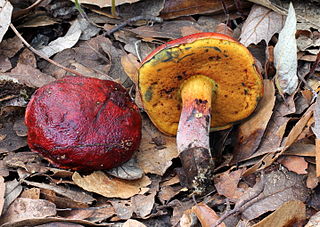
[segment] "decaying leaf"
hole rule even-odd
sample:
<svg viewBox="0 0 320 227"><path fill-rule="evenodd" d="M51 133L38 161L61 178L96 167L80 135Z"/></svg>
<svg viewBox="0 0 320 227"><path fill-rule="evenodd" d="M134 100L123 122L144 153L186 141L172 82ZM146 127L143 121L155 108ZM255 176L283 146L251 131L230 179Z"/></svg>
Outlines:
<svg viewBox="0 0 320 227"><path fill-rule="evenodd" d="M243 191L238 189L238 184L241 178L243 171L243 169L238 169L240 170L232 171L233 172L227 171L215 177L214 180L217 191L220 195L223 195L228 198L232 200L230 201L237 199L241 197L243 193Z"/></svg>
<svg viewBox="0 0 320 227"><path fill-rule="evenodd" d="M298 200L292 200L285 203L274 212L268 216L258 223L252 226L253 227L277 226L289 226L294 223L297 224L300 220L300 222L306 219L306 207L304 203Z"/></svg>
<svg viewBox="0 0 320 227"><path fill-rule="evenodd" d="M13 9L13 7L9 1L5 0L1 0L0 3L0 42L2 41L3 37L7 31L8 28L11 22L11 16Z"/></svg>
<svg viewBox="0 0 320 227"><path fill-rule="evenodd" d="M129 198L132 196L140 193L142 189L146 187L151 183L149 178L146 176L138 180L131 181L108 177L104 172L100 171L96 171L91 174L86 176L82 176L76 172L73 174L72 178L75 184L84 189L88 191L94 192L103 196L113 198Z"/></svg>
<svg viewBox="0 0 320 227"><path fill-rule="evenodd" d="M284 203L288 201L295 200L299 200L305 202L308 197L309 192L305 185L303 180L303 176L290 172L284 168L280 170L274 171L266 175L266 181L262 193L258 196L259 200L258 200L246 209L244 211L242 214L246 219L250 220L254 219L267 212L275 210L280 207ZM248 192L243 195L245 196Z"/></svg>
<svg viewBox="0 0 320 227"><path fill-rule="evenodd" d="M43 189L50 190L51 190L58 194L66 197L73 200L73 201L81 203L90 204L95 200L93 197L86 193L82 191L77 191L60 186L54 185L49 185L49 184L33 182L24 180L24 182L28 184L29 185Z"/></svg>
<svg viewBox="0 0 320 227"><path fill-rule="evenodd" d="M296 18L294 9L291 3L289 9L288 15L284 26L279 35L278 43L276 45L274 49L274 64L277 71L276 82L277 87L282 94L289 94L289 95L293 94L296 89L298 85L297 68L297 47L295 35L296 31Z"/></svg>
<svg viewBox="0 0 320 227"><path fill-rule="evenodd" d="M143 118L142 135L142 139L139 151L136 153L139 166L142 168L145 173L151 173L161 175L163 175L167 169L171 166L173 158L178 158L178 153L176 145L176 141L174 137L170 137L165 135L158 131L148 118L144 114Z"/></svg>
<svg viewBox="0 0 320 227"><path fill-rule="evenodd" d="M6 213L4 217L0 222L0 224L9 223L13 224L20 221L25 220L36 218L42 218L50 216L54 216L56 213L56 208L54 204L48 201L40 199L37 199L17 198L11 205Z"/></svg>
<svg viewBox="0 0 320 227"><path fill-rule="evenodd" d="M7 181L5 185L5 199L3 208L3 212L7 210L11 203L19 196L23 189L20 183L16 180L11 180L13 181Z"/></svg>
<svg viewBox="0 0 320 227"><path fill-rule="evenodd" d="M285 157L284 157L280 160L279 160L282 165L283 165L289 170L298 174L307 174L308 163L307 163L303 157L291 156L287 156Z"/></svg>
<svg viewBox="0 0 320 227"><path fill-rule="evenodd" d="M122 227L145 227L147 226L142 223L138 221L133 219L130 219L128 220L124 223L123 223Z"/></svg>
<svg viewBox="0 0 320 227"><path fill-rule="evenodd" d="M219 218L219 217L214 210L213 210L207 205L203 203L199 203L191 208L191 210L195 213L198 218L200 222L202 227L209 227L215 224L215 223ZM226 227L226 226L223 222L216 227Z"/></svg>
<svg viewBox="0 0 320 227"><path fill-rule="evenodd" d="M257 5L253 5L251 9L250 13L243 26L242 31L240 37L240 42L246 46L248 46L251 44L257 44L264 39L267 45L274 34L280 32L283 26L284 22L284 16L281 15L269 9L262 6Z"/></svg>

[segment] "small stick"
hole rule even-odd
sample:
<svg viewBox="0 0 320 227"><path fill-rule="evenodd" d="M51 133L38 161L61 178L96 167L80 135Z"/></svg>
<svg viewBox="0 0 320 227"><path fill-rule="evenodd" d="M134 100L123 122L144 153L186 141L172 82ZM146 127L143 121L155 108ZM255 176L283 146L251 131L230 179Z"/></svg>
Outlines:
<svg viewBox="0 0 320 227"><path fill-rule="evenodd" d="M152 21L153 22L162 23L163 21L163 19L159 17L156 17L147 15L145 16L138 16L131 18L116 26L107 32L108 37L109 36L115 32L121 29L127 25L140 20Z"/></svg>
<svg viewBox="0 0 320 227"><path fill-rule="evenodd" d="M22 36L17 30L13 24L11 23L10 22L10 27L14 32L20 39L28 49L29 49L34 53L47 61L52 64L53 64L58 67L61 68L66 71L76 75L79 76L84 76L84 75L72 69L66 67L56 62L49 58L39 51L33 48Z"/></svg>

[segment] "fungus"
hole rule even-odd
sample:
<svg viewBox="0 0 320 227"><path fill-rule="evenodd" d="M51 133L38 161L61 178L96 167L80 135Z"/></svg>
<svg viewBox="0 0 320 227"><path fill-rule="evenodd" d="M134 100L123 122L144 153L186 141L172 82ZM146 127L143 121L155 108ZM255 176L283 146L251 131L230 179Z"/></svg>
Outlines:
<svg viewBox="0 0 320 227"><path fill-rule="evenodd" d="M115 82L93 78L68 76L55 81L40 88L35 92L27 106L25 117L25 121L28 128L28 144L31 150L39 153L53 164L61 168L86 171L104 169L109 169L120 165L130 159L139 146L141 138L141 117L138 108L121 85Z"/></svg>
<svg viewBox="0 0 320 227"><path fill-rule="evenodd" d="M263 94L263 84L261 76L256 67L254 58L245 46L228 36L215 33L198 33L163 44L146 57L139 70L139 88L145 111L159 130L167 135L177 135L177 145L180 158L185 172L188 177L188 184L195 188L205 186L211 174L212 161L209 143L209 130L219 130L229 128L235 123L249 116L255 109L259 100Z"/></svg>

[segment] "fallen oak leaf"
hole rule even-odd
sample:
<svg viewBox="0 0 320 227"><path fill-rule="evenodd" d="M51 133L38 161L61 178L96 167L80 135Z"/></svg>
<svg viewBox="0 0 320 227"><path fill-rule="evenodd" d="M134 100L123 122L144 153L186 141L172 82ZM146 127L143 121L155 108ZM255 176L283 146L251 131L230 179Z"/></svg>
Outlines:
<svg viewBox="0 0 320 227"><path fill-rule="evenodd" d="M202 202L192 207L191 210L195 213L198 218L200 222L202 227L211 227L218 219L219 221L219 217L214 210L212 210L209 206ZM217 227L225 227L227 226L223 223L217 225Z"/></svg>
<svg viewBox="0 0 320 227"><path fill-rule="evenodd" d="M96 193L106 197L113 198L122 198L124 199L132 197L132 196L140 193L143 188L147 187L151 183L150 179L146 176L138 180L131 181L114 178L109 177L108 175L101 171L96 171L91 174L86 176L82 176L77 172L74 173L72 177L73 182L80 187L88 191Z"/></svg>
<svg viewBox="0 0 320 227"><path fill-rule="evenodd" d="M255 227L276 226L292 226L290 225L294 223L296 224L306 219L306 205L302 202L298 200L293 200L285 203L279 208L271 214L256 224L251 227Z"/></svg>
<svg viewBox="0 0 320 227"><path fill-rule="evenodd" d="M246 46L248 46L251 44L257 44L263 40L268 44L274 34L280 32L283 26L284 20L284 16L280 15L280 14L269 9L258 5L254 5L251 9L250 13L243 26L242 31L240 37L240 42Z"/></svg>
<svg viewBox="0 0 320 227"><path fill-rule="evenodd" d="M276 80L276 85L278 89L281 94L289 94L289 95L293 94L296 89L298 85L297 68L297 47L295 35L296 31L296 18L295 11L291 3L290 5L287 18L284 26L279 35L278 43L276 45L274 49L274 64L277 71Z"/></svg>

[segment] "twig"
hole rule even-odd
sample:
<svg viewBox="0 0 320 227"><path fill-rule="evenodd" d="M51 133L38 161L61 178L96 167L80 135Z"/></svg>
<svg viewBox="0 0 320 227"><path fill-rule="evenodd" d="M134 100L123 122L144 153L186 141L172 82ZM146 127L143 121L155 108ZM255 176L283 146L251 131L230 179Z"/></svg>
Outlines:
<svg viewBox="0 0 320 227"><path fill-rule="evenodd" d="M217 227L220 224L228 217L236 213L242 212L244 210L251 206L251 205L262 198L258 197L263 191L265 186L266 179L263 170L261 173L261 178L259 182L257 184L255 191L245 199L236 204L234 208L233 209L226 212L213 224L213 227Z"/></svg>
<svg viewBox="0 0 320 227"><path fill-rule="evenodd" d="M47 61L52 64L70 73L74 74L78 76L84 76L84 75L72 69L66 67L56 62L49 58L39 51L33 48L22 36L17 30L13 24L11 23L10 22L10 27L14 32L20 39L28 49L29 49L34 53Z"/></svg>
<svg viewBox="0 0 320 227"><path fill-rule="evenodd" d="M115 32L130 24L140 20L152 21L153 22L162 23L163 21L163 19L159 17L149 16L150 15L146 15L144 16L137 16L129 19L111 29L112 30L107 31L107 35L109 36Z"/></svg>

